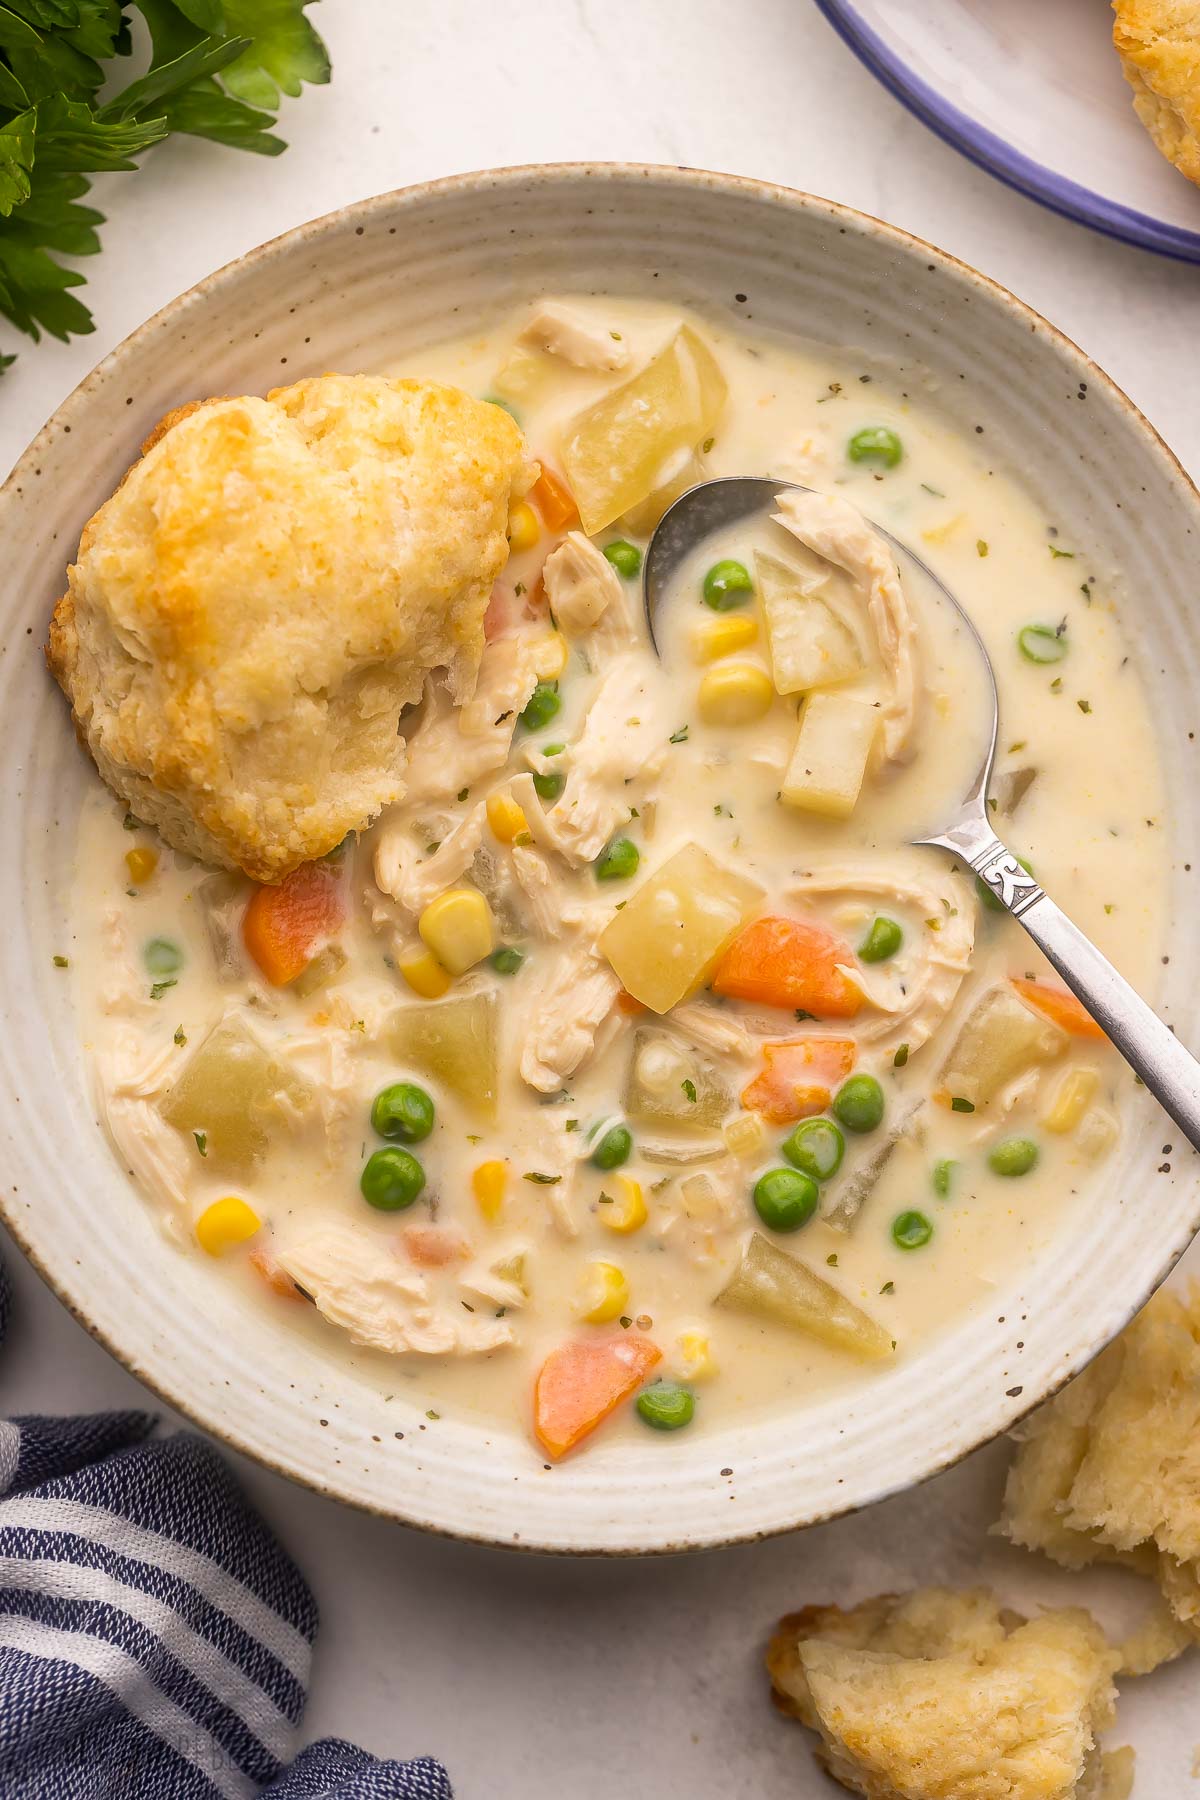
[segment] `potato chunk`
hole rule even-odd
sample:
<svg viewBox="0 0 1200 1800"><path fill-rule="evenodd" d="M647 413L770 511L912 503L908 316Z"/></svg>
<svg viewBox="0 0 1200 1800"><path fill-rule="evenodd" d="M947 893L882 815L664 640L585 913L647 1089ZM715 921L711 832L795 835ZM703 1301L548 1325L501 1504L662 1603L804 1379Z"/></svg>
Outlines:
<svg viewBox="0 0 1200 1800"><path fill-rule="evenodd" d="M942 1068L941 1082L949 1094L981 1107L993 1098L1001 1089L1027 1069L1060 1053L1067 1043L1067 1034L1058 1026L1020 1001L1009 984L1003 981L984 991L964 1021Z"/></svg>
<svg viewBox="0 0 1200 1800"><path fill-rule="evenodd" d="M896 1346L889 1333L834 1287L756 1232L744 1251L740 1265L715 1299L715 1304L799 1330L837 1348L870 1360L891 1356Z"/></svg>
<svg viewBox="0 0 1200 1800"><path fill-rule="evenodd" d="M189 1059L181 1075L162 1100L161 1111L165 1120L179 1131L199 1134L209 1163L238 1176L247 1176L263 1160L270 1146L271 1135L311 1103L311 1087L265 1047L244 1020L232 1013L219 1021Z"/></svg>
<svg viewBox="0 0 1200 1800"><path fill-rule="evenodd" d="M715 429L726 398L726 383L712 352L689 326L681 326L664 349L628 382L604 396L576 418L565 435L562 452L564 471L579 509L585 533L593 535L641 503L670 476L670 460L694 448Z"/></svg>
<svg viewBox="0 0 1200 1800"><path fill-rule="evenodd" d="M849 589L848 577L811 557L808 567L759 552L755 556L755 568L771 655L774 684L781 695L834 685L859 673L864 664L853 633L822 593L839 580Z"/></svg>
<svg viewBox="0 0 1200 1800"><path fill-rule="evenodd" d="M419 1005L406 1005L396 1012L389 1033L392 1051L427 1076L442 1083L483 1119L495 1118L498 1080L497 1012L496 995L493 990L481 990Z"/></svg>
<svg viewBox="0 0 1200 1800"><path fill-rule="evenodd" d="M598 944L627 992L652 1011L663 1014L701 985L762 898L760 885L721 866L698 844L685 845L648 879L602 932Z"/></svg>
<svg viewBox="0 0 1200 1800"><path fill-rule="evenodd" d="M834 818L849 818L857 802L877 729L879 714L873 706L845 695L816 692L806 701L799 735L779 795L784 802L803 810Z"/></svg>
<svg viewBox="0 0 1200 1800"><path fill-rule="evenodd" d="M624 1098L624 1111L631 1120L659 1125L704 1128L719 1127L737 1107L732 1089L712 1064L665 1033L639 1030L635 1035Z"/></svg>

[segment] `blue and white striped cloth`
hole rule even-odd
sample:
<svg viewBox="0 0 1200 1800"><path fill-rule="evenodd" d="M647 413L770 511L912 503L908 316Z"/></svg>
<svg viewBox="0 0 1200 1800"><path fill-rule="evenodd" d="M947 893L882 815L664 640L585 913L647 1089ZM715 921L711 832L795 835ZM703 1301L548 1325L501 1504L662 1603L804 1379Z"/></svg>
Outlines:
<svg viewBox="0 0 1200 1800"><path fill-rule="evenodd" d="M385 1763L340 1740L318 1741L285 1765L304 1707L317 1610L309 1588L207 1442L187 1432L152 1441L153 1416L123 1412L73 1418L26 1417L0 1422L0 1800L348 1800L453 1800L445 1770L431 1758ZM0 1338L7 1323L9 1287L0 1267Z"/></svg>

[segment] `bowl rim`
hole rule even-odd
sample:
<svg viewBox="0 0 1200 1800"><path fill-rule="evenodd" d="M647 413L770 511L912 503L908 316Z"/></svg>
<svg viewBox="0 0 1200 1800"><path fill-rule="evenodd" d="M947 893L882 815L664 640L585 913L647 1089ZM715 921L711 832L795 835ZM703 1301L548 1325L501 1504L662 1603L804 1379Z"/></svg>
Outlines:
<svg viewBox="0 0 1200 1800"><path fill-rule="evenodd" d="M623 161L556 161L467 171L381 192L307 220L233 258L167 302L125 336L77 383L48 417L0 487L0 517L70 413L113 368L177 315L188 312L242 272L306 242L315 242L342 226L451 195L539 184L654 182L683 190L705 188L802 213L821 213L844 228L883 240L898 251L921 256L1013 312L1051 340L1061 355L1100 387L1139 430L1200 515L1200 489L1166 441L1133 400L1072 338L997 280L914 233L840 202L764 179L681 165ZM394 1504L383 1504L339 1490L335 1477L323 1480L263 1450L237 1425L180 1392L167 1372L144 1368L135 1352L123 1349L114 1333L93 1322L69 1292L69 1276L58 1274L34 1246L20 1209L0 1186L0 1217L23 1255L66 1310L110 1356L163 1403L226 1448L318 1495L369 1515L436 1536L519 1553L624 1558L718 1550L759 1542L852 1515L944 1473L1019 1423L1067 1385L1116 1336L1149 1298L1148 1292L1123 1309L1114 1331L1104 1326L1073 1351L1059 1380L1017 1407L1001 1429L964 1427L968 1441L941 1457L915 1481L882 1479L869 1495L792 1522L730 1531L718 1537L634 1546L576 1546L497 1537L484 1529L450 1527ZM1168 1250L1150 1292L1157 1291L1200 1228L1200 1189L1185 1241Z"/></svg>

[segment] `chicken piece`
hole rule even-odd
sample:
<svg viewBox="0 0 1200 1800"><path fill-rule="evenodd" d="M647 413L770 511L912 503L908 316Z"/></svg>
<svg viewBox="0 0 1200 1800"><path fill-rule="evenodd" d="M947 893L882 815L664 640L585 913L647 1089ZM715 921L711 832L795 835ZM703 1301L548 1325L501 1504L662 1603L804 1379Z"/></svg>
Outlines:
<svg viewBox="0 0 1200 1800"><path fill-rule="evenodd" d="M611 967L592 944L580 940L548 961L547 971L533 995L524 1024L519 1074L528 1085L544 1093L556 1092L593 1052L599 1030L612 1013L621 987Z"/></svg>
<svg viewBox="0 0 1200 1800"><path fill-rule="evenodd" d="M542 302L519 335L518 341L556 357L578 369L617 372L628 366L631 354L621 335L596 323L575 309L560 302Z"/></svg>
<svg viewBox="0 0 1200 1800"><path fill-rule="evenodd" d="M1036 1412L1016 1433L1019 1447L1008 1477L999 1532L1074 1569L1099 1560L1124 1562L1153 1576L1184 1633L1163 1639L1162 1652L1175 1655L1187 1639L1200 1639L1200 1284L1185 1292L1162 1289L1117 1339L1078 1378Z"/></svg>
<svg viewBox="0 0 1200 1800"><path fill-rule="evenodd" d="M816 1758L848 1791L875 1800L1036 1800L1116 1800L1123 1758L1107 1768L1096 1737L1114 1719L1116 1655L1093 1619L1083 1609L1057 1609L1029 1622L1002 1608L988 1590L957 1591L931 1588L900 1597L884 1595L849 1609L813 1606L781 1620L766 1656L777 1705L821 1736Z"/></svg>
<svg viewBox="0 0 1200 1800"><path fill-rule="evenodd" d="M662 1025L682 1035L691 1043L722 1056L747 1059L757 1054L761 1043L747 1028L742 1018L714 1005L701 1001L685 1001L663 1016Z"/></svg>
<svg viewBox="0 0 1200 1800"><path fill-rule="evenodd" d="M614 567L582 532L572 530L546 560L542 571L545 590L554 620L565 637L572 643L590 634L590 641L611 651L626 647L636 638L627 593Z"/></svg>
<svg viewBox="0 0 1200 1800"><path fill-rule="evenodd" d="M970 966L977 906L972 891L955 869L920 883L901 874L881 875L861 866L827 868L800 878L789 887L789 896L802 901L833 898L883 900L909 917L902 951L885 964L846 966L845 973L860 988L877 1018L856 1018L855 1033L860 1042L877 1044L881 1051L890 1052L906 1043L910 1056L934 1034L951 1009Z"/></svg>
<svg viewBox="0 0 1200 1800"><path fill-rule="evenodd" d="M280 1266L312 1299L325 1319L346 1332L353 1343L392 1354L467 1355L491 1351L514 1342L512 1329L503 1321L467 1312L454 1292L432 1297L428 1278L403 1262L387 1241L341 1223L330 1223L276 1253Z"/></svg>
<svg viewBox="0 0 1200 1800"><path fill-rule="evenodd" d="M815 553L848 573L859 587L874 636L886 686L881 710L884 750L887 761L900 761L908 753L915 724L917 697L917 633L897 572L894 553L884 539L854 507L841 497L793 488L777 495L774 520Z"/></svg>
<svg viewBox="0 0 1200 1800"><path fill-rule="evenodd" d="M481 661L473 699L458 708L440 683L428 687L422 717L407 743L406 806L444 802L503 765L508 757L517 721L536 684L537 639L541 634L525 632L488 643Z"/></svg>
<svg viewBox="0 0 1200 1800"><path fill-rule="evenodd" d="M398 809L379 827L373 864L376 885L415 918L438 895L456 883L471 866L482 842L486 821L486 805L481 801L459 820L431 854L414 836L406 809Z"/></svg>
<svg viewBox="0 0 1200 1800"><path fill-rule="evenodd" d="M539 938L550 940L560 937L564 929L578 918L578 908L566 905L563 883L541 851L530 846L514 844L511 851L512 870L528 903L527 915L530 928Z"/></svg>
<svg viewBox="0 0 1200 1800"><path fill-rule="evenodd" d="M151 1199L165 1198L182 1211L189 1203L187 1187L190 1170L185 1140L164 1121L157 1104L177 1077L180 1058L172 1047L147 1056L140 1033L130 1025L115 1030L107 1047L94 1058L93 1088L100 1115L119 1159Z"/></svg>

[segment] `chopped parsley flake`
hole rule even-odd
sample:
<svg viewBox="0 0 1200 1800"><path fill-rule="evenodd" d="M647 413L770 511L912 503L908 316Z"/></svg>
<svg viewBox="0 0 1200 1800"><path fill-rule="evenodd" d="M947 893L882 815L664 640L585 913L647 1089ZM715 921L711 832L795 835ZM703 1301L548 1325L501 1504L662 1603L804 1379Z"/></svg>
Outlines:
<svg viewBox="0 0 1200 1800"><path fill-rule="evenodd" d="M685 724L670 736L669 741L672 744L680 744L688 741L689 727Z"/></svg>
<svg viewBox="0 0 1200 1800"><path fill-rule="evenodd" d="M187 1041L182 1025L176 1028L173 1039L176 1045L182 1047L186 1045Z"/></svg>
<svg viewBox="0 0 1200 1800"><path fill-rule="evenodd" d="M560 1183L562 1179L561 1174L548 1174L543 1172L531 1171L525 1173L523 1178L529 1182L542 1185L552 1185Z"/></svg>
<svg viewBox="0 0 1200 1800"><path fill-rule="evenodd" d="M69 960L66 956L56 953L53 957L53 965L58 968L65 968L69 967Z"/></svg>
<svg viewBox="0 0 1200 1800"><path fill-rule="evenodd" d="M963 1096L954 1096L951 1100L951 1109L956 1112L963 1113L975 1113L975 1105Z"/></svg>
<svg viewBox="0 0 1200 1800"><path fill-rule="evenodd" d="M909 1056L909 1045L903 1042L897 1049L893 1058L893 1066L897 1068L906 1066Z"/></svg>
<svg viewBox="0 0 1200 1800"><path fill-rule="evenodd" d="M682 1090L690 1103L696 1103L697 1099L697 1091L695 1083L689 1079L685 1079L681 1084Z"/></svg>
<svg viewBox="0 0 1200 1800"><path fill-rule="evenodd" d="M197 1149L202 1158L207 1156L207 1133L197 1130L193 1134Z"/></svg>
<svg viewBox="0 0 1200 1800"><path fill-rule="evenodd" d="M177 985L176 979L172 977L154 982L150 989L150 998L155 1001L160 1000L164 993Z"/></svg>

